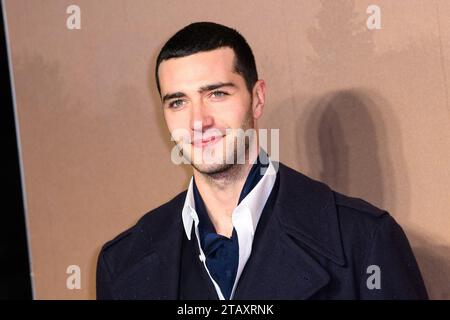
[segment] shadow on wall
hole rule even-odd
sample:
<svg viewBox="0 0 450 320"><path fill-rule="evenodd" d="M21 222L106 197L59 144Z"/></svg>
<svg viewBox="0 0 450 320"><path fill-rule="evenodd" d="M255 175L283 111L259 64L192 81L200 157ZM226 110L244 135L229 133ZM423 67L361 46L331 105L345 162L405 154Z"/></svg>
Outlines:
<svg viewBox="0 0 450 320"><path fill-rule="evenodd" d="M383 209L387 210L398 220L407 220L410 209L410 190L403 152L401 134L395 116L386 100L377 93L366 89L354 89L332 92L308 100L303 96L294 97L284 102L270 114L272 128L282 128L290 124L286 119L286 114L295 114L294 108L302 111L294 125L296 149L295 154L296 167L310 176L326 183L335 190L344 194L364 199ZM413 230L406 230L423 275L431 299L450 299L450 248L436 246L436 239L429 239ZM384 121L387 117L390 121ZM383 113L379 112L382 107Z"/></svg>
<svg viewBox="0 0 450 320"><path fill-rule="evenodd" d="M310 100L306 105L296 128L297 136L303 136L305 141L303 146L298 145L298 152L305 152L313 176L326 183L339 192L349 195L363 198L380 207L389 210L394 216L406 215L409 210L408 196L409 192L407 172L402 169L404 163L401 142L398 138L394 150L388 150L383 141L387 141L387 132L380 112L377 107L377 100L383 103L383 112L388 114L390 121L390 135L398 137L400 131L392 126L395 119L386 101L374 93L367 90L355 89L330 93ZM400 196L395 194L398 189L393 176L393 167L400 167L396 171L396 175L401 177L403 183L402 187L403 211L397 210L396 204ZM391 152L395 152L396 166L391 162Z"/></svg>

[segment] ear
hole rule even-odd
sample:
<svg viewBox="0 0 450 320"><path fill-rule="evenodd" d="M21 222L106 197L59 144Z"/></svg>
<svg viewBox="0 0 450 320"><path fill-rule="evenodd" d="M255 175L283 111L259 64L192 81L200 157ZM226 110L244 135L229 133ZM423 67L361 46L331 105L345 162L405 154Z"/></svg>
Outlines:
<svg viewBox="0 0 450 320"><path fill-rule="evenodd" d="M257 120L258 119L262 116L265 102L265 96L266 88L265 81L263 80L258 80L254 85L252 94L253 100L252 106L253 118Z"/></svg>

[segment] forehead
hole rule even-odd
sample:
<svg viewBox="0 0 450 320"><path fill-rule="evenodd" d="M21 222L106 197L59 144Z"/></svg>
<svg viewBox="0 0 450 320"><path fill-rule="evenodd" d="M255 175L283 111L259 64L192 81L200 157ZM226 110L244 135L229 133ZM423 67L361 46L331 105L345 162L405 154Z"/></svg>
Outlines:
<svg viewBox="0 0 450 320"><path fill-rule="evenodd" d="M227 47L205 52L201 52L184 57L168 59L164 61L160 64L158 72L162 93L183 90L194 90L206 84L220 82L227 82L233 80L237 80L240 76L234 72L234 51Z"/></svg>

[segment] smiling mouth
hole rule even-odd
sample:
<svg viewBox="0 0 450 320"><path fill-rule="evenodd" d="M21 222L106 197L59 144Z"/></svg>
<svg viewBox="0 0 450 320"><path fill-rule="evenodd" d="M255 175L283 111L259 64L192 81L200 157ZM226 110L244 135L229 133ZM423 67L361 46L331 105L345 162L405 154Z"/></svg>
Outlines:
<svg viewBox="0 0 450 320"><path fill-rule="evenodd" d="M208 147L213 145L222 139L225 136L213 136L206 139L200 139L192 142L193 147L202 148Z"/></svg>

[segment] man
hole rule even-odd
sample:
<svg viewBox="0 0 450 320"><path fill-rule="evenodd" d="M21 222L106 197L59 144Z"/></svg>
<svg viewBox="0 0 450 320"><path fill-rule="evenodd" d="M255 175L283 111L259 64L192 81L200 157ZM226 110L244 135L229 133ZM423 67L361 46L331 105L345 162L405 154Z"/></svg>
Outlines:
<svg viewBox="0 0 450 320"><path fill-rule="evenodd" d="M99 255L97 270L97 298L102 299L427 299L427 294L416 262L404 232L390 215L362 200L348 197L333 191L329 187L271 159L260 145L260 138L255 132L265 104L265 81L258 79L253 53L245 40L236 30L214 23L202 22L192 24L179 31L164 45L157 59L155 74L167 126L175 142L176 150L193 167L193 176L187 189L168 202L144 215L136 225L105 245Z"/></svg>

